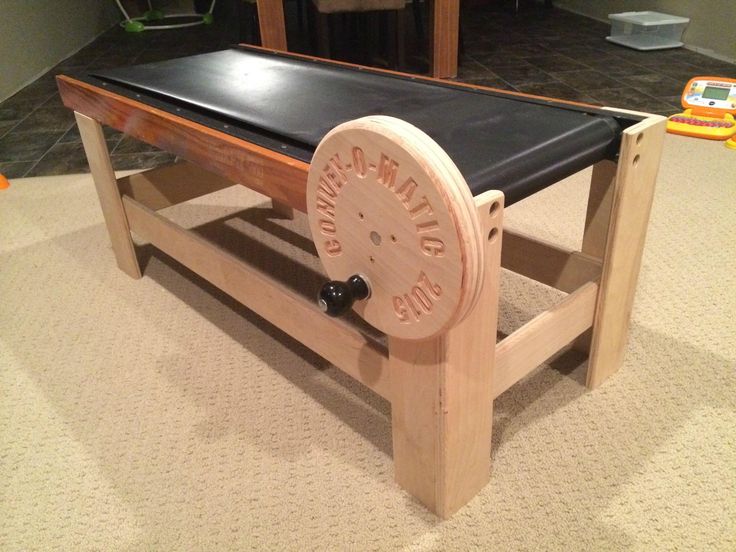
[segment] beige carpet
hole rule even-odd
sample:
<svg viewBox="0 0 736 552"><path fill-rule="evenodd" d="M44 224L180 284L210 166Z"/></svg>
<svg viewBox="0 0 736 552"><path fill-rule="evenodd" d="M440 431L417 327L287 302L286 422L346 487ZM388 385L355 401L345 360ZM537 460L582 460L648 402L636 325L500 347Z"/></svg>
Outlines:
<svg viewBox="0 0 736 552"><path fill-rule="evenodd" d="M571 352L539 370L496 400L492 484L449 521L439 522L393 483L389 405L165 256L142 247L147 263L143 280L133 281L116 269L89 176L70 176L16 181L0 195L0 550L504 550L736 550L736 153L716 143L669 136L667 140L624 368L598 390L589 392L583 387L585 359ZM263 199L234 188L171 210L171 216L192 225L215 219L201 231L296 278L311 294L319 281L301 220L294 226L268 218L265 208L242 211L244 202L258 205ZM509 210L508 224L571 245L580 237L587 172ZM547 289L508 275L504 281L502 328L510 330L556 297ZM263 257L265 226L290 242L281 249L290 256Z"/></svg>

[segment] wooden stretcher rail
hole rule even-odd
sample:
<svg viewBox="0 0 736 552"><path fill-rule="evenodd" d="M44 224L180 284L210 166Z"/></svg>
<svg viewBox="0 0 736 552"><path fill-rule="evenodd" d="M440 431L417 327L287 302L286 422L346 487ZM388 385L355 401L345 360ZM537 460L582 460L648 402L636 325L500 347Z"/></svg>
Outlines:
<svg viewBox="0 0 736 552"><path fill-rule="evenodd" d="M575 339L592 325L595 311L595 306L598 290L598 284L590 281L552 308L542 313L504 339L496 345L496 362L494 376L494 397L501 394Z"/></svg>
<svg viewBox="0 0 736 552"><path fill-rule="evenodd" d="M601 260L576 251L568 250L559 246L522 233L506 229L504 233L504 246L502 252L502 267L567 293L573 292L585 283L598 279L601 273Z"/></svg>
<svg viewBox="0 0 736 552"><path fill-rule="evenodd" d="M196 234L181 227L125 195L123 203L131 231L143 238L243 304L247 307L311 349L383 397L388 398L390 394L387 351L366 338L341 319L329 318L319 311L315 303L307 300L287 289L273 278L249 265Z"/></svg>
<svg viewBox="0 0 736 552"><path fill-rule="evenodd" d="M187 162L178 162L171 165L141 172L116 179L121 194L131 198L154 211L182 203L235 185L235 183Z"/></svg>

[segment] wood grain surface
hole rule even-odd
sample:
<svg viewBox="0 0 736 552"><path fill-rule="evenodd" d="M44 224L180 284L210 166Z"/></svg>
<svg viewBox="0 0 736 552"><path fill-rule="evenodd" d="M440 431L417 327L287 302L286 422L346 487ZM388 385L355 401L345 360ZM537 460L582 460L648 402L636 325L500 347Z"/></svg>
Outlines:
<svg viewBox="0 0 736 552"><path fill-rule="evenodd" d="M309 164L303 162L184 118L150 106L146 104L62 75L56 78L64 105L97 121L164 150L175 154L210 171L269 196L276 201L305 212L304 193Z"/></svg>
<svg viewBox="0 0 736 552"><path fill-rule="evenodd" d="M314 155L307 186L307 207L313 239L325 269L332 279L343 280L354 274L361 274L369 281L371 297L353 306L369 323L389 335L406 339L423 339L441 333L461 320L476 301L483 270L483 256L478 237L478 222L472 197L462 176L444 151L426 135L406 122L390 117L374 116L351 121L335 128L321 142Z"/></svg>

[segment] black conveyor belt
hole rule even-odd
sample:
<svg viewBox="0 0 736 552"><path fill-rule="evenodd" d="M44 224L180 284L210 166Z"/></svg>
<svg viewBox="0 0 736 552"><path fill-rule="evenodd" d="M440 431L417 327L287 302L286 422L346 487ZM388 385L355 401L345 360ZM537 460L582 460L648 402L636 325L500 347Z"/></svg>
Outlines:
<svg viewBox="0 0 736 552"><path fill-rule="evenodd" d="M297 147L281 147L290 155L310 161L313 150L325 134L337 124L366 115L381 114L395 116L413 124L428 134L449 154L464 176L474 196L490 189L499 189L505 193L507 206L612 154L617 146L623 122L614 113L467 89L447 84L429 82L237 47L223 51L137 66L96 71L91 76L120 93L132 92L138 97L150 97L158 103L175 105L179 115L203 115L248 129L250 135L263 133L267 146L275 140L283 140Z"/></svg>

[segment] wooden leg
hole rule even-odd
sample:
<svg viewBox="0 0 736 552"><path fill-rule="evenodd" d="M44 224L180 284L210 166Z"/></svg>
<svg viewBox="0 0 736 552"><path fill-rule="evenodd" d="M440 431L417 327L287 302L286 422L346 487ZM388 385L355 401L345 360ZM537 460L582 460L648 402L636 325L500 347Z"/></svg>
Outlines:
<svg viewBox="0 0 736 552"><path fill-rule="evenodd" d="M477 304L464 320L441 337L420 341L412 341L389 338L389 364L391 379L393 448L396 481L440 517L447 518L474 497L487 483L490 477L493 389L492 380L497 322L503 196L498 192L487 192L479 209L484 236L492 236L485 240L485 270L482 290Z"/></svg>
<svg viewBox="0 0 736 552"><path fill-rule="evenodd" d="M631 312L636 288L665 130L665 118L652 117L625 130L622 137L621 149L612 192L595 194L600 198L599 204L611 203L610 214L603 258L602 274L593 328L587 379L588 388L595 388L620 367L625 349ZM591 251L599 250L603 241L602 230L594 230L598 225L593 223L597 217L592 216L590 228L586 227L587 241L583 245ZM610 175L610 168L599 170L601 188ZM605 199L610 193L610 200Z"/></svg>
<svg viewBox="0 0 736 552"><path fill-rule="evenodd" d="M75 113L76 118L85 151L96 188L114 252L119 268L133 278L141 278L141 273L134 246L131 238L129 225L124 211L119 191L101 126L97 121L79 113Z"/></svg>
<svg viewBox="0 0 736 552"><path fill-rule="evenodd" d="M609 226L615 178L617 166L614 162L605 160L594 164L587 208L584 233L581 250L585 254L601 259L604 255Z"/></svg>
<svg viewBox="0 0 736 552"><path fill-rule="evenodd" d="M611 161L605 160L594 164L591 180L581 252L597 259L602 260L604 256L611 214L611 209L617 165ZM573 342L573 348L589 355L592 336L592 330L588 330Z"/></svg>

